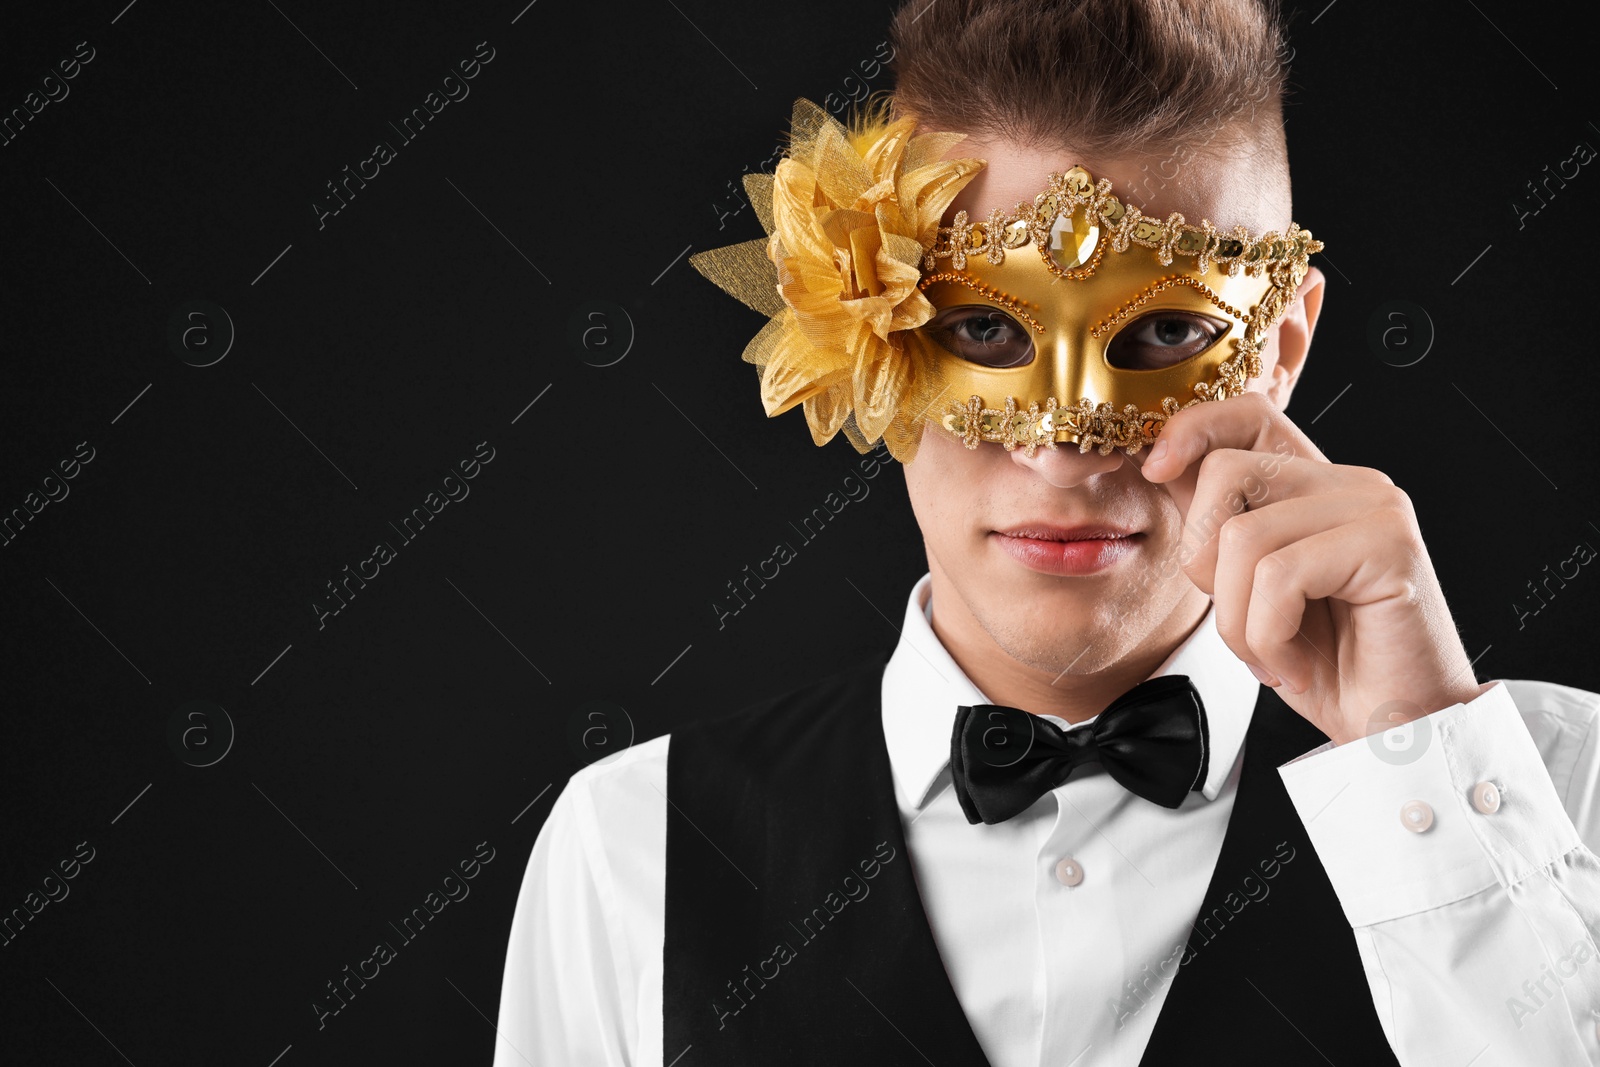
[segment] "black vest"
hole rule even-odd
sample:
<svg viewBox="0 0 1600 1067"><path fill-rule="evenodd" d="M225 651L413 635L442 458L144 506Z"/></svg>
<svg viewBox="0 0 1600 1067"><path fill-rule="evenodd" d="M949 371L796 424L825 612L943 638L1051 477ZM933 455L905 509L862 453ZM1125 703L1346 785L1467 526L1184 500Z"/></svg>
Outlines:
<svg viewBox="0 0 1600 1067"><path fill-rule="evenodd" d="M668 753L663 1013L665 1065L694 1047L684 1064L774 1065L936 1063L943 1067L989 1067L945 972L918 894L896 803L881 718L881 685L886 654L730 716L673 730ZM1327 739L1263 685L1243 747L1244 764L1234 808L1185 960L1177 967L1142 1061L1146 1065L1270 1061L1398 1065L1378 1021L1352 932L1275 768ZM1277 870L1266 896L1240 907L1239 886L1287 842L1295 857Z"/></svg>

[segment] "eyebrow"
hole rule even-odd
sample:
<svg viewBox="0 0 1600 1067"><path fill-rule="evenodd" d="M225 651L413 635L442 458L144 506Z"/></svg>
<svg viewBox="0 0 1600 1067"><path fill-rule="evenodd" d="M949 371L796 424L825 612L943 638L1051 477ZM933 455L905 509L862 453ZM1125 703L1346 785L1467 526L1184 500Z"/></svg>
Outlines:
<svg viewBox="0 0 1600 1067"><path fill-rule="evenodd" d="M941 271L927 276L917 283L920 291L938 282L950 282L964 286L997 305L1009 311L1038 333L1044 333L1044 326L1024 309L1025 302L1007 292L985 284L965 273L952 271Z"/></svg>
<svg viewBox="0 0 1600 1067"><path fill-rule="evenodd" d="M1243 312L1222 300L1218 294L1205 284L1187 275L1168 275L1147 286L1105 320L1095 323L1090 332L1091 336L1096 338L1128 317L1132 312L1145 303L1156 293L1179 284L1189 286L1197 290L1221 310L1247 324L1251 322L1251 313Z"/></svg>

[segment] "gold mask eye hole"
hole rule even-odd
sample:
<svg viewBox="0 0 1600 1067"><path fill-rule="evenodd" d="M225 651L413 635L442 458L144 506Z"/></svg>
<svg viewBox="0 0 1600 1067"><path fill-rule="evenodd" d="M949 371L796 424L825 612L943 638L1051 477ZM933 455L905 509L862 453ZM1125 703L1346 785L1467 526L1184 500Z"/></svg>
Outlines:
<svg viewBox="0 0 1600 1067"><path fill-rule="evenodd" d="M1210 349L1231 331L1231 324L1224 320L1196 312L1177 309L1158 309L1137 317L1120 328L1105 349L1105 360L1112 367L1125 370L1159 370L1168 369L1195 358Z"/></svg>
<svg viewBox="0 0 1600 1067"><path fill-rule="evenodd" d="M1032 363L1035 353L1030 331L1007 312L993 306L973 304L944 308L921 329L946 352L977 365L998 369L1022 367Z"/></svg>

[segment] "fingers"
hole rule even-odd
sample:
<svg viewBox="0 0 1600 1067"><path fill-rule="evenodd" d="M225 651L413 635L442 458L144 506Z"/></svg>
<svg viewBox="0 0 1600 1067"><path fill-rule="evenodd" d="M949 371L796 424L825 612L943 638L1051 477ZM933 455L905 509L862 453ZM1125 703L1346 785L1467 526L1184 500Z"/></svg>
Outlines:
<svg viewBox="0 0 1600 1067"><path fill-rule="evenodd" d="M1215 560L1212 594L1217 611L1216 622L1219 635L1237 653L1249 647L1246 632L1247 609L1257 583L1257 574L1264 559L1316 534L1352 524L1372 511L1372 500L1360 492L1342 492L1283 501L1260 510L1247 512L1231 518L1208 544Z"/></svg>
<svg viewBox="0 0 1600 1067"><path fill-rule="evenodd" d="M1232 537L1256 540L1264 533L1262 520L1252 517L1270 506L1285 501L1344 493L1363 494L1369 508L1392 503L1391 493L1398 493L1389 477L1374 469L1296 458L1281 460L1274 454L1225 449L1208 454L1199 465L1192 496L1184 512L1184 555L1188 562L1184 568L1193 583L1204 592L1215 592L1215 573L1222 548L1221 533L1247 515L1253 516L1232 532ZM1306 528L1300 536L1316 532Z"/></svg>
<svg viewBox="0 0 1600 1067"><path fill-rule="evenodd" d="M1140 469L1150 481L1159 483L1175 478L1197 460L1218 449L1234 449L1291 455L1326 462L1326 458L1309 438L1262 393L1248 392L1225 400L1197 403L1183 409L1168 419L1161 429L1155 448Z"/></svg>
<svg viewBox="0 0 1600 1067"><path fill-rule="evenodd" d="M1215 606L1218 634L1235 654L1280 678L1290 694L1304 691L1318 674L1338 669L1324 658L1315 635L1306 632L1308 603L1330 598L1349 608L1391 602L1399 614L1411 610L1422 586L1426 560L1408 503L1395 498L1375 504L1374 494L1351 493L1279 503L1261 512L1239 517L1256 520L1237 535L1227 535L1228 547L1220 564Z"/></svg>

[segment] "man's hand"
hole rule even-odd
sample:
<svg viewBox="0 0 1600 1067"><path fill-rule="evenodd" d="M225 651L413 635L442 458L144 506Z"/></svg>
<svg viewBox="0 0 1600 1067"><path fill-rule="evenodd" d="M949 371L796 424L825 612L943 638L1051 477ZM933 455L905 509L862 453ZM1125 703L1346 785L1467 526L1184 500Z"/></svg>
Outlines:
<svg viewBox="0 0 1600 1067"><path fill-rule="evenodd" d="M1295 710L1340 744L1476 697L1490 687L1476 681L1431 564L1408 496L1378 469L1332 464L1299 429L1261 393L1249 392L1229 399L1193 404L1169 418L1141 470L1149 481L1168 485L1186 525L1182 567L1189 580L1214 599L1217 629L1224 642Z"/></svg>

